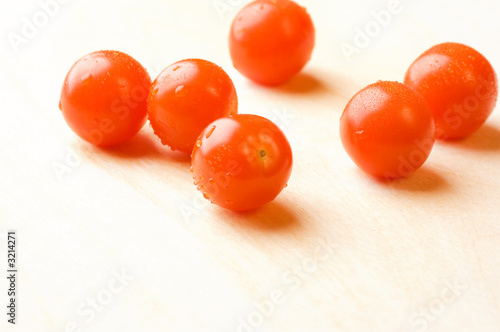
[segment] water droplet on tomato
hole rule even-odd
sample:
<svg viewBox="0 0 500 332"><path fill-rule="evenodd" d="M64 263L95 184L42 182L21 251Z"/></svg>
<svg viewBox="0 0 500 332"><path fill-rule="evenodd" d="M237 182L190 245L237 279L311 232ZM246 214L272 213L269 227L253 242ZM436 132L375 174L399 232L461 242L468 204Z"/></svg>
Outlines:
<svg viewBox="0 0 500 332"><path fill-rule="evenodd" d="M62 111L62 104L60 100L58 106L60 111Z"/></svg>
<svg viewBox="0 0 500 332"><path fill-rule="evenodd" d="M207 132L205 137L208 139L212 134L216 128L216 127L217 126L213 125L208 132Z"/></svg>
<svg viewBox="0 0 500 332"><path fill-rule="evenodd" d="M196 145L198 148L202 146L202 141L201 140L197 140Z"/></svg>
<svg viewBox="0 0 500 332"><path fill-rule="evenodd" d="M175 90L175 96L178 97L182 97L186 95L186 90L184 90L184 85L182 85L178 86Z"/></svg>
<svg viewBox="0 0 500 332"><path fill-rule="evenodd" d="M92 75L89 73L86 74L81 77L81 78L83 85L88 85L92 80Z"/></svg>
<svg viewBox="0 0 500 332"><path fill-rule="evenodd" d="M155 87L153 90L151 95L154 96L158 93L159 89L158 87Z"/></svg>
<svg viewBox="0 0 500 332"><path fill-rule="evenodd" d="M206 192L204 192L203 195L205 199L209 200L210 198L210 194Z"/></svg>
<svg viewBox="0 0 500 332"><path fill-rule="evenodd" d="M193 166L190 166L190 172L193 173L194 171Z"/></svg>

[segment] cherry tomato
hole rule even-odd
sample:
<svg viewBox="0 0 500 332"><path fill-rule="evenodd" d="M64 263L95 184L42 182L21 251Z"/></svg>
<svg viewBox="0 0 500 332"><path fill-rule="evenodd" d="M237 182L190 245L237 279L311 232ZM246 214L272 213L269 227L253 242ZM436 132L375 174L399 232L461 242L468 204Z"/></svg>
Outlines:
<svg viewBox="0 0 500 332"><path fill-rule="evenodd" d="M364 171L376 177L387 178L393 178L406 177L419 168L429 156L435 141L435 127L431 112L423 97L413 90L398 82L379 81L366 87L357 93L348 103L340 119L340 135L343 146L354 162Z"/></svg>
<svg viewBox="0 0 500 332"><path fill-rule="evenodd" d="M438 138L453 139L466 137L478 129L487 119L495 107L498 95L498 87L497 78L493 68L484 56L475 50L465 45L456 43L444 43L432 47L415 60L406 73L404 83L418 92L426 99L433 113L437 128L436 134Z"/></svg>
<svg viewBox="0 0 500 332"><path fill-rule="evenodd" d="M203 130L197 141L192 154L192 167L193 177L198 188L211 202L224 208L236 211L241 211L255 209L273 200L286 186L292 170L292 152L289 142L281 130L272 122L264 117L248 114L239 114L218 119Z"/></svg>
<svg viewBox="0 0 500 332"><path fill-rule="evenodd" d="M136 134L142 127L146 121L147 109L147 97L151 80L145 68L138 62L127 54L117 51L97 51L84 56L75 63L66 76L62 90L59 106L66 122L75 133L85 140L97 146L112 146L124 142Z"/></svg>
<svg viewBox="0 0 500 332"><path fill-rule="evenodd" d="M178 150L187 153L191 153L196 140L201 131L210 123L221 117L237 113L238 103L237 94L232 81L225 71L215 64L205 60L197 59L187 59L175 63L163 70L153 83L150 90L148 101L148 111L149 119L155 133L161 140L164 145L170 146L173 150Z"/></svg>
<svg viewBox="0 0 500 332"><path fill-rule="evenodd" d="M306 9L289 0L257 0L244 7L237 15L232 24L229 40L230 52L235 68L246 77L260 84L273 86L284 83L301 70L311 58L315 42L315 29L312 21Z"/></svg>

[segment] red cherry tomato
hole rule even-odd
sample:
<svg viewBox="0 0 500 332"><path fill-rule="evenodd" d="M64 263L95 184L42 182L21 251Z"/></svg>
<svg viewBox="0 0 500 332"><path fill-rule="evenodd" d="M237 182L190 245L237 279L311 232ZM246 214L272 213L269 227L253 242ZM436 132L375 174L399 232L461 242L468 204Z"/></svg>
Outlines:
<svg viewBox="0 0 500 332"><path fill-rule="evenodd" d="M178 150L187 153L191 153L196 140L201 131L210 123L221 117L237 113L238 103L237 94L232 81L223 69L215 64L205 60L197 59L187 59L175 63L163 70L153 83L150 90L148 101L148 111L149 119L155 133L161 140L164 145L168 145L174 150Z"/></svg>
<svg viewBox="0 0 500 332"><path fill-rule="evenodd" d="M257 0L244 7L237 15L232 24L229 40L230 52L235 68L248 78L260 84L267 85L277 85L285 82L300 71L311 58L315 42L315 29L312 21L306 9L289 0Z"/></svg>
<svg viewBox="0 0 500 332"><path fill-rule="evenodd" d="M72 67L65 78L59 106L67 123L74 132L86 141L98 146L112 146L124 142L136 134L142 127L146 121L147 109L147 97L151 80L145 68L138 62L127 54L116 51L99 51L88 54L77 61Z"/></svg>
<svg viewBox="0 0 500 332"><path fill-rule="evenodd" d="M439 138L448 139L462 138L469 135L478 129L487 119L495 107L498 95L498 87L497 78L493 68L484 56L475 50L465 45L456 43L444 43L432 47L415 60L408 70L405 77L405 84L423 95L432 110L437 128L436 134Z"/></svg>
<svg viewBox="0 0 500 332"><path fill-rule="evenodd" d="M241 211L255 209L273 200L286 186L292 170L292 153L290 145L284 134L274 123L267 119L256 115L244 114L238 114L216 120L203 130L197 141L192 154L192 167L193 177L198 188L211 202L224 208L236 211Z"/></svg>
<svg viewBox="0 0 500 332"><path fill-rule="evenodd" d="M393 178L406 177L419 168L429 156L435 141L435 127L430 109L422 96L413 90L398 82L386 82L380 81L366 87L360 91L350 100L343 113L340 120L340 135L343 146L354 162L364 171L376 177L387 178Z"/></svg>

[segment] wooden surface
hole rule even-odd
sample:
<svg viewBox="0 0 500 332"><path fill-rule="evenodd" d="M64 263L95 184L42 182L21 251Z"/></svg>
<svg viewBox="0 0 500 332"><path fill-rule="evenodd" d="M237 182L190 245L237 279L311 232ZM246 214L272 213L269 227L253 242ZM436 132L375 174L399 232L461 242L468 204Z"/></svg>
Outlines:
<svg viewBox="0 0 500 332"><path fill-rule="evenodd" d="M246 332L359 331L466 331L499 332L500 324L500 110L496 110L483 128L466 140L453 143L438 143L424 167L408 179L387 183L377 182L358 170L341 147L337 123L346 102L361 88L380 79L401 81L409 64L428 47L444 41L457 41L476 47L500 72L500 6L496 0L462 1L401 0L399 13L348 60L341 52L342 43L353 44L357 28L364 29L374 19L371 13L388 7L387 1L351 1L301 0L313 17L317 30L317 45L311 62L300 75L283 87L269 89L254 85L233 70L226 46L231 19L244 1L225 0L123 1L69 0L15 51L7 33L21 34L24 23L42 10L38 2L2 2L0 12L1 31L0 82L2 105L0 124L0 197L1 265L5 269L5 230L18 229L20 268L18 326L9 326L2 308L0 331L188 331ZM102 150L83 142L68 129L57 107L61 84L70 67L80 56L99 49L116 49L129 53L146 66L153 78L166 66L182 58L199 57L218 63L231 75L238 90L241 113L253 113L270 117L284 130L292 145L296 163L288 186L276 201L253 213L235 214L205 203L192 183L188 160L160 145L148 125L128 143L114 150ZM7 283L2 276L0 283L0 302L5 308ZM55 170L63 164L67 172L58 177ZM124 273L127 279L120 281L115 275ZM89 304L96 297L96 307Z"/></svg>

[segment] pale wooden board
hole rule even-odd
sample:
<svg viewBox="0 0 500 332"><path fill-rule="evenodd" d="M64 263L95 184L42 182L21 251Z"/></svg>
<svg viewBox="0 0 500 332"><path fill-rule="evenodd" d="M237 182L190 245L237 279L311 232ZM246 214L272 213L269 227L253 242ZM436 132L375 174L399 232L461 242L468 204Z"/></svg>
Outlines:
<svg viewBox="0 0 500 332"><path fill-rule="evenodd" d="M460 143L439 143L424 167L408 179L389 183L376 182L357 169L341 147L337 122L347 101L357 90L379 79L401 80L409 64L429 46L445 41L457 41L476 47L500 71L500 6L496 0L466 1L401 0L402 10L350 62L340 53L341 42L352 43L356 28L363 28L373 19L370 12L388 7L385 1L338 1L302 0L317 26L317 44L313 58L302 74L285 86L271 90L252 84L233 70L227 49L227 36L231 18L245 2L235 0L131 1L94 1L70 0L15 54L5 34L20 31L24 17L30 18L41 10L38 2L1 2L0 84L2 103L0 123L0 230L17 229L20 237L19 326L7 326L2 308L0 331L64 331L72 321L84 331L288 331L469 331L500 332L500 113L498 108L480 131ZM219 63L232 77L238 90L241 113L256 113L273 119L286 133L294 150L295 166L289 185L276 201L251 214L235 214L205 203L192 183L188 162L159 144L147 125L136 138L114 151L103 151L81 141L70 131L57 108L61 83L72 63L82 55L101 48L126 51L145 65L153 78L166 66L183 58L200 57ZM89 298L104 297L115 272L125 271L134 278L88 323L89 307L82 307ZM260 315L255 303L265 303L281 292L285 295L272 311ZM59 181L52 168L55 162L64 163L69 154L73 169ZM6 279L0 282L0 303L6 302ZM251 317L259 325L251 329L240 326ZM0 255L4 271L5 241L2 237ZM221 17L215 6L227 4ZM422 319L421 310L431 313Z"/></svg>

